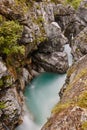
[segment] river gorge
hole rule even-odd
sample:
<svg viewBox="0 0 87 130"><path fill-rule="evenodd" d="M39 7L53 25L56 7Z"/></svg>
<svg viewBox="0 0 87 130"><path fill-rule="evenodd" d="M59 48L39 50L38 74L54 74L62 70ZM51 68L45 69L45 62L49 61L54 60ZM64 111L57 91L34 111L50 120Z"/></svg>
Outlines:
<svg viewBox="0 0 87 130"><path fill-rule="evenodd" d="M25 130L23 129L30 130L40 130L41 128L50 116L52 108L53 108L60 99L58 94L65 81L66 77L66 74L49 73L45 72L46 73L41 73L40 75L33 79L33 81L27 85L25 91L24 96L25 94L25 112L23 124L16 129L19 130ZM72 57L70 53L71 50L68 44L66 45L65 46L65 50L68 54L68 57L69 65L73 64L72 63Z"/></svg>
<svg viewBox="0 0 87 130"><path fill-rule="evenodd" d="M0 0L0 130L87 130L87 0L49 0Z"/></svg>

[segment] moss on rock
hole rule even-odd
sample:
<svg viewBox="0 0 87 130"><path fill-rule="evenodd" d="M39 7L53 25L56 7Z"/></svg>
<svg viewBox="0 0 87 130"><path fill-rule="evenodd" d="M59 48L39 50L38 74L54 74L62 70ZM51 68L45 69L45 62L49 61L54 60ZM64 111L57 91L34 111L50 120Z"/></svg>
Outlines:
<svg viewBox="0 0 87 130"><path fill-rule="evenodd" d="M71 102L67 102L65 103L59 103L52 109L52 113L55 114L57 114L61 112L70 106L70 104L73 104Z"/></svg>
<svg viewBox="0 0 87 130"><path fill-rule="evenodd" d="M82 123L82 128L83 130L87 130L87 121L86 121Z"/></svg>
<svg viewBox="0 0 87 130"><path fill-rule="evenodd" d="M79 7L80 3L82 0L66 0L66 4L67 3L71 5L76 9Z"/></svg>
<svg viewBox="0 0 87 130"><path fill-rule="evenodd" d="M87 91L86 91L80 95L77 102L78 106L83 107L81 108L86 108L87 110Z"/></svg>

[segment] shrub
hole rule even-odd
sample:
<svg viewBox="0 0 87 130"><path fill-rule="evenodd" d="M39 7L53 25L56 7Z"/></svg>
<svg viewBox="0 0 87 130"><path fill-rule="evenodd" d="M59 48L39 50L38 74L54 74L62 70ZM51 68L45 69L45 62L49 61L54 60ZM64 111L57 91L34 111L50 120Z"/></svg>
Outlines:
<svg viewBox="0 0 87 130"><path fill-rule="evenodd" d="M20 26L17 22L11 21L4 21L0 26L0 54L4 55L2 54L9 55L13 53L19 53L23 54L24 52L24 46L20 46L17 42L21 35L22 30L22 26Z"/></svg>

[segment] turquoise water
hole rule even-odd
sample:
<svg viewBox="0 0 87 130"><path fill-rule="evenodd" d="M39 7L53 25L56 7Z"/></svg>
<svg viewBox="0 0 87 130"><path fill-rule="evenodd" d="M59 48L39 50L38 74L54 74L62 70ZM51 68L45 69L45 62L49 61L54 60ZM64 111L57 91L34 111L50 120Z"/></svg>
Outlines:
<svg viewBox="0 0 87 130"><path fill-rule="evenodd" d="M58 94L65 81L66 75L67 74L58 74L50 73L44 72L46 73L42 73L37 77L29 84L28 85L26 88L25 92L24 96L25 94L25 112L23 122L23 124L19 126L16 130L40 130L43 125L47 120L48 117L49 119L51 112L51 111L53 107L59 100L59 96ZM70 54L70 49L68 45L65 46L65 50L68 54L69 64L70 66L72 63L72 58Z"/></svg>
<svg viewBox="0 0 87 130"><path fill-rule="evenodd" d="M26 110L25 110L26 112L24 118L24 123L20 126L19 126L17 130L40 130L41 126L47 121L47 118L49 118L51 113L51 111L54 106L59 100L58 92L59 92L61 87L64 83L66 75L65 74L61 74L47 73L46 72L41 74L30 83L32 84L29 84L26 88L24 96L25 95Z"/></svg>
<svg viewBox="0 0 87 130"><path fill-rule="evenodd" d="M57 74L49 73L43 73L41 74L31 82L31 84L27 86L25 93L26 101L27 106L30 111L34 117L34 121L39 125L41 125L46 122L47 117L49 117L52 107L56 104L59 99L58 92L60 89L62 84L63 85L64 83L65 75L61 75L61 76Z"/></svg>

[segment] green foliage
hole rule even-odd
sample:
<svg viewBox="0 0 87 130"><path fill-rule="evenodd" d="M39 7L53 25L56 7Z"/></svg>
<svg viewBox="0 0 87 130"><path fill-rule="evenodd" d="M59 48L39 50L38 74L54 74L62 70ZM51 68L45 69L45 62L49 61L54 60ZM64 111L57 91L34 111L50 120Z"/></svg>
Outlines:
<svg viewBox="0 0 87 130"><path fill-rule="evenodd" d="M76 9L77 9L80 4L81 0L66 0L66 4L67 3L71 5Z"/></svg>
<svg viewBox="0 0 87 130"><path fill-rule="evenodd" d="M82 93L80 96L79 96L77 104L81 107L86 108L87 110L87 92Z"/></svg>
<svg viewBox="0 0 87 130"><path fill-rule="evenodd" d="M3 20L2 15L0 15L0 25Z"/></svg>
<svg viewBox="0 0 87 130"><path fill-rule="evenodd" d="M21 36L22 28L19 24L13 21L5 21L1 24L0 29L0 54L4 54L9 55L13 53L22 53L23 55L24 51L24 46L22 46L18 45L17 41L20 37Z"/></svg>
<svg viewBox="0 0 87 130"><path fill-rule="evenodd" d="M51 0L51 2L53 2L57 4L63 3L65 1L63 0Z"/></svg>
<svg viewBox="0 0 87 130"><path fill-rule="evenodd" d="M4 109L5 107L5 103L4 102L0 102L0 109Z"/></svg>
<svg viewBox="0 0 87 130"><path fill-rule="evenodd" d="M15 0L16 6L17 6L22 9L25 14L33 5L33 1L31 0L32 1L26 0Z"/></svg>
<svg viewBox="0 0 87 130"><path fill-rule="evenodd" d="M4 80L0 79L0 87L4 86L3 85L3 81Z"/></svg>
<svg viewBox="0 0 87 130"><path fill-rule="evenodd" d="M53 114L58 113L59 113L69 107L71 103L69 102L65 103L59 103L52 109L52 113L55 113Z"/></svg>
<svg viewBox="0 0 87 130"><path fill-rule="evenodd" d="M83 121L82 128L83 130L87 130L87 121L85 121L84 123Z"/></svg>

